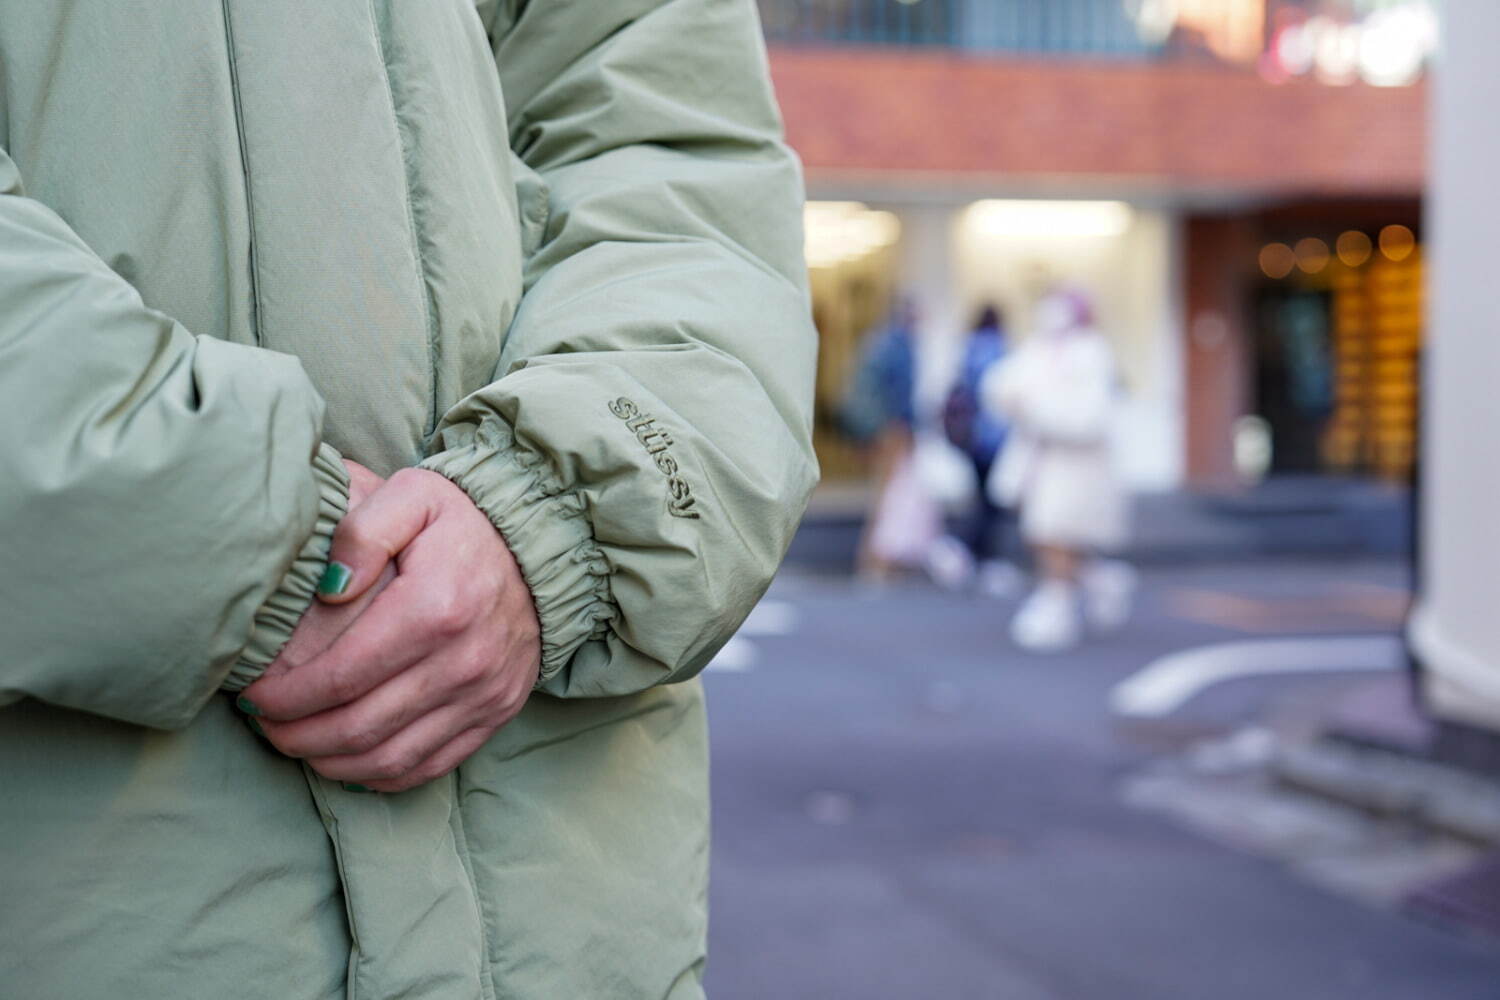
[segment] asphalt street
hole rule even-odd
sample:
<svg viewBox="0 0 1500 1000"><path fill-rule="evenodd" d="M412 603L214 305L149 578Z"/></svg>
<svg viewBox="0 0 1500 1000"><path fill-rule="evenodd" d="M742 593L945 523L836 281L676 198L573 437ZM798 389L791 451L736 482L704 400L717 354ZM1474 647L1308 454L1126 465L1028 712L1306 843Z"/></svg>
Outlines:
<svg viewBox="0 0 1500 1000"><path fill-rule="evenodd" d="M938 592L919 582L868 592L842 578L783 572L749 635L706 674L714 756L715 806L709 994L715 998L998 998L1002 1000L1487 1000L1500 997L1500 947L1318 886L1282 864L1205 839L1158 813L1128 805L1121 790L1130 777L1198 735L1236 724L1266 702L1249 681L1197 697L1184 714L1154 728L1123 727L1108 710L1111 687L1165 654L1225 640L1289 634L1366 635L1392 631L1401 608L1403 573L1396 564L1285 562L1148 570L1136 618L1125 630L1061 657L1022 655L1004 639L1010 603Z"/></svg>

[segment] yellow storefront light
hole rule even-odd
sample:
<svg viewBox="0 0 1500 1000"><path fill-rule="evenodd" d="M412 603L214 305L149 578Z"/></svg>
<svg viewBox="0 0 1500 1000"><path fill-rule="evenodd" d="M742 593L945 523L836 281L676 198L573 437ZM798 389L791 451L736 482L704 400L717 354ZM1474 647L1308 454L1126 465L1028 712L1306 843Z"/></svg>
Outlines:
<svg viewBox="0 0 1500 1000"><path fill-rule="evenodd" d="M1259 264L1262 271L1267 277L1278 280L1287 277L1296 266L1297 256L1293 248L1282 242L1274 242L1263 247L1259 255Z"/></svg>
<svg viewBox="0 0 1500 1000"><path fill-rule="evenodd" d="M1373 245L1369 235L1357 230L1350 230L1341 234L1336 241L1336 250L1339 260L1345 265L1352 268L1359 267L1368 261L1373 251Z"/></svg>
<svg viewBox="0 0 1500 1000"><path fill-rule="evenodd" d="M1412 254L1416 246L1415 236L1411 229L1403 225L1395 224L1384 227L1380 232L1378 238L1381 253L1390 260L1397 262L1403 261Z"/></svg>
<svg viewBox="0 0 1500 1000"><path fill-rule="evenodd" d="M1297 266L1309 274L1316 274L1322 271L1327 265L1331 256L1327 244L1321 239L1314 237L1308 237L1299 240L1294 249Z"/></svg>

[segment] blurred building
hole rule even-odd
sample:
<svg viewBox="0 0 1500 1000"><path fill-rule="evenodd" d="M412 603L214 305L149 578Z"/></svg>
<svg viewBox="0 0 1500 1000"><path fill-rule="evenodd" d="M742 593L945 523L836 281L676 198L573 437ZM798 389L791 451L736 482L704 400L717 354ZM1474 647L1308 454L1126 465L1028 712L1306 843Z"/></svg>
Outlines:
<svg viewBox="0 0 1500 1000"><path fill-rule="evenodd" d="M1126 471L1138 489L1231 488L1248 472L1345 472L1406 479L1416 459L1417 365L1421 342L1422 192L1426 138L1425 68L1437 37L1429 3L1419 0L760 0L774 77L792 143L808 166L809 252L823 352L819 399L826 415L836 402L860 334L876 322L895 288L914 295L931 335L927 390L936 400L948 350L978 305L998 301L1021 332L1032 300L1052 281L1085 287L1119 352L1130 401L1120 438ZM826 419L818 441L829 478L859 475L858 460Z"/></svg>

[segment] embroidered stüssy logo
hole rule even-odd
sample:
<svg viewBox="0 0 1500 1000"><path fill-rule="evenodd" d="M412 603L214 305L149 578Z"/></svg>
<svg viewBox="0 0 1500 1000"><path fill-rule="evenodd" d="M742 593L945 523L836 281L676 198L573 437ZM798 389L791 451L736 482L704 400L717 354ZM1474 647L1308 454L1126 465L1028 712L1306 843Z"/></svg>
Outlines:
<svg viewBox="0 0 1500 1000"><path fill-rule="evenodd" d="M656 426L654 417L642 413L633 401L625 397L619 397L608 405L611 413L624 422L652 458L656 467L667 479L667 510L673 517L697 520L701 516L693 509L695 502L690 485L679 473L679 466L669 451L674 442L665 430Z"/></svg>

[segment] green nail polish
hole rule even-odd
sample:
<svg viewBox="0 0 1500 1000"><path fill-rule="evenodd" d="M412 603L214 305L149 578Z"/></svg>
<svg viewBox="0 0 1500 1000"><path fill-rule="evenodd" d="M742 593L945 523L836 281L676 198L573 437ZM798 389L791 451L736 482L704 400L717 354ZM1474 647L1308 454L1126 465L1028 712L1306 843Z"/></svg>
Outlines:
<svg viewBox="0 0 1500 1000"><path fill-rule="evenodd" d="M247 725L259 736L265 737L265 733L263 728L257 719L252 716L246 718Z"/></svg>
<svg viewBox="0 0 1500 1000"><path fill-rule="evenodd" d="M236 702L237 707L248 716L259 716L263 713L253 702L241 695L237 697Z"/></svg>
<svg viewBox="0 0 1500 1000"><path fill-rule="evenodd" d="M333 596L341 594L346 590L353 577L353 571L349 566L338 562L329 562L317 586L317 593L326 596Z"/></svg>
<svg viewBox="0 0 1500 1000"><path fill-rule="evenodd" d="M370 793L374 790L363 785L350 782L342 782L341 784L344 789L351 792L362 793Z"/></svg>

